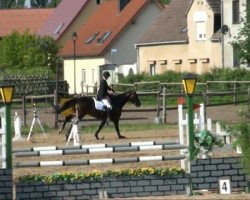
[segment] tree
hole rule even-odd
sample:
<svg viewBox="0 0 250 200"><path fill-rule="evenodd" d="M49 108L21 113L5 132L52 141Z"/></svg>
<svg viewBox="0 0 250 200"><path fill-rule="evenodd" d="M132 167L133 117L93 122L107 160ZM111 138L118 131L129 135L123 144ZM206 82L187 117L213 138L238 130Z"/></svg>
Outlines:
<svg viewBox="0 0 250 200"><path fill-rule="evenodd" d="M41 8L48 7L55 7L59 4L61 0L31 0L30 3L31 3L31 7Z"/></svg>
<svg viewBox="0 0 250 200"><path fill-rule="evenodd" d="M53 77L55 73L56 60L59 49L55 42L52 38L47 36L43 37L38 36L34 34L30 34L27 30L24 34L19 34L18 32L14 32L9 36L3 38L0 42L0 65L1 71L7 74L9 73L14 74L47 74L51 77Z"/></svg>
<svg viewBox="0 0 250 200"><path fill-rule="evenodd" d="M168 4L172 1L170 0L162 0L160 1L164 4Z"/></svg>
<svg viewBox="0 0 250 200"><path fill-rule="evenodd" d="M250 64L250 11L249 4L250 4L248 0L246 12L246 17L242 19L242 26L240 27L238 35L234 37L234 39L231 43L236 51L236 54L241 61L242 64Z"/></svg>
<svg viewBox="0 0 250 200"><path fill-rule="evenodd" d="M0 8L3 9L13 8L16 4L15 0L0 0Z"/></svg>
<svg viewBox="0 0 250 200"><path fill-rule="evenodd" d="M52 7L57 7L57 5L62 1L60 0L29 0L28 4L29 3L31 7L39 8ZM2 9L19 8L24 8L25 6L26 0L0 0L0 8Z"/></svg>

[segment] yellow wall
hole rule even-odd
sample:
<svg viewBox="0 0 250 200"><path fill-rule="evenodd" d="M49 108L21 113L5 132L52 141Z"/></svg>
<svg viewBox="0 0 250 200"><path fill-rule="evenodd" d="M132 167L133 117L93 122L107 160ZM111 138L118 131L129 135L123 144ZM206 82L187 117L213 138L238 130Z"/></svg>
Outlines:
<svg viewBox="0 0 250 200"><path fill-rule="evenodd" d="M82 70L86 71L86 83L90 83L94 84L91 86L94 86L96 80L100 80L100 77L99 66L104 64L104 62L105 62L103 58L99 58L93 59L94 58L90 58L88 59L76 59L76 65L75 63L76 68L75 73L76 71L76 92L77 94L81 94L82 92L86 93L86 91L82 91L82 87L81 86L83 78L82 75ZM72 87L69 88L69 93L72 94L74 93L74 61L72 60L64 60L64 80L67 80L68 84ZM88 91L91 92L93 91Z"/></svg>

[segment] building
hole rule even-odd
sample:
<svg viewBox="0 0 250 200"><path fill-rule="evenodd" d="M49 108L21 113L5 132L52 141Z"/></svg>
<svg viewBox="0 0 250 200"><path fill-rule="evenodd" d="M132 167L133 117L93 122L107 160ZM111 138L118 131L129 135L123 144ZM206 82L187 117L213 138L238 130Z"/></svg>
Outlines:
<svg viewBox="0 0 250 200"><path fill-rule="evenodd" d="M153 25L148 29L138 43L135 45L138 53L138 58L137 63L140 68L140 73L145 72L152 75L157 74L161 74L167 70L171 70L179 72L185 72L202 73L207 71L213 67L222 67L221 53L222 53L220 28L221 26L221 5L220 1L214 0L188 0L184 1L180 0L172 0L168 7L163 12Z"/></svg>
<svg viewBox="0 0 250 200"><path fill-rule="evenodd" d="M80 27L76 32L77 40L69 40L60 53L64 60L64 78L69 83L70 89L69 88L70 93L82 93L86 92L86 87L90 86L94 86L98 85L103 71L108 70L112 75L110 80L114 82L117 79L118 73L122 73L126 70L137 74L137 68L136 64L137 58L137 53L134 45L144 33L152 24L160 14L165 7L159 1L143 0L107 0L101 4L88 19L85 24ZM92 87L88 92L94 91Z"/></svg>

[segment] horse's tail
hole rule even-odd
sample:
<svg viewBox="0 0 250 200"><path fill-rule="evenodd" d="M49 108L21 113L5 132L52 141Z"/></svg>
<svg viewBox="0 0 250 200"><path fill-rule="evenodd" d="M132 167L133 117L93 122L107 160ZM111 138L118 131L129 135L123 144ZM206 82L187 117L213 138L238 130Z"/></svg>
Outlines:
<svg viewBox="0 0 250 200"><path fill-rule="evenodd" d="M78 98L74 98L72 99L71 99L65 102L62 106L63 107L58 107L54 106L54 108L57 114L59 114L64 111L68 109L69 108L74 108L76 104L79 100Z"/></svg>

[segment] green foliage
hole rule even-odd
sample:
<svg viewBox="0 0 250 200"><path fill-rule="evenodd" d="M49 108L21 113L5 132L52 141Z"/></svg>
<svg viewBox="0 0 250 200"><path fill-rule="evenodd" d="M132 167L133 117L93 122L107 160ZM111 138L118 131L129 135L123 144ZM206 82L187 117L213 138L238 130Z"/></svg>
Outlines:
<svg viewBox="0 0 250 200"><path fill-rule="evenodd" d="M250 145L249 147L250 141L250 123L239 123L241 124L236 124L232 126L231 125L232 131L232 133L236 139L235 143L233 144L240 147L242 151L242 161L243 167L248 175L250 175Z"/></svg>
<svg viewBox="0 0 250 200"><path fill-rule="evenodd" d="M241 61L243 63L250 63L250 20L249 22L250 16L250 11L249 6L246 10L246 18L242 19L242 23L241 21L242 26L240 28L237 36L235 36L233 42L231 43L235 48L238 57Z"/></svg>
<svg viewBox="0 0 250 200"><path fill-rule="evenodd" d="M138 74L131 74L125 77L121 77L119 81L121 83L125 83L127 84L132 83L132 84L136 82L145 81L147 78L148 80L148 75L145 73L142 73Z"/></svg>
<svg viewBox="0 0 250 200"><path fill-rule="evenodd" d="M198 79L199 82L214 81L249 81L250 79L250 71L245 69L246 68L239 68L235 69L229 68L213 68L208 72L201 74Z"/></svg>
<svg viewBox="0 0 250 200"><path fill-rule="evenodd" d="M230 131L236 140L235 139L234 145L235 147L238 146L241 148L242 152L242 163L245 170L248 175L250 175L250 106L249 104L246 110L241 110L241 115L243 118L242 122L241 123L229 124L227 125Z"/></svg>
<svg viewBox="0 0 250 200"><path fill-rule="evenodd" d="M222 147L223 145L222 140L215 137L211 132L207 130L202 130L204 131L199 132L195 138L196 144L196 146L194 154L196 156L198 156L199 153L201 153L207 157L209 157L209 153L211 153L214 146L217 146Z"/></svg>
<svg viewBox="0 0 250 200"><path fill-rule="evenodd" d="M250 71L244 68L239 68L235 69L229 68L212 68L209 72L203 73L199 75L197 73L196 75L198 78L198 82L202 82L203 83L207 81L245 81L243 80L248 81L250 80ZM185 73L176 72L169 70L171 71L167 71L162 74L152 76L146 73L131 75L121 78L119 82L122 83L132 84L136 82L145 81L159 81L162 83L180 83L182 78L183 77Z"/></svg>
<svg viewBox="0 0 250 200"><path fill-rule="evenodd" d="M107 170L103 172L98 170L94 170L90 172L83 173L77 172L69 172L61 173L61 172L49 175L28 175L19 177L18 182L43 182L47 184L51 184L60 181L70 182L74 181L95 180L101 179L103 177L108 177L129 176L133 176L154 175L164 176L169 175L181 175L185 173L185 171L181 168L177 167L167 168L163 168L143 167L145 168L129 169L125 169L119 170L121 169L113 170Z"/></svg>
<svg viewBox="0 0 250 200"><path fill-rule="evenodd" d="M38 74L47 74L51 76L55 74L56 59L59 49L52 37L41 37L34 34L30 34L27 30L25 33L21 34L17 32L13 32L10 36L3 38L0 42L0 65L2 70L6 73L21 75L23 74L27 75L32 74L40 75Z"/></svg>

